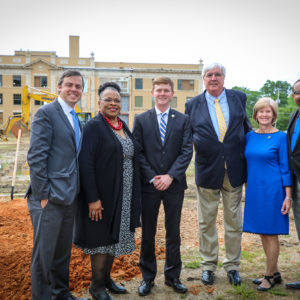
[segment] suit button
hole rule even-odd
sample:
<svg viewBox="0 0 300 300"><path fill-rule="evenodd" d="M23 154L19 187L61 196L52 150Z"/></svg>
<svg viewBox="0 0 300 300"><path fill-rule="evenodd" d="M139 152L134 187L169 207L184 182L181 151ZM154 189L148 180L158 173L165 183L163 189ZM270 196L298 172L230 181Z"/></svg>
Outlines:
<svg viewBox="0 0 300 300"><path fill-rule="evenodd" d="M161 164L159 165L162 167L165 165Z"/></svg>
<svg viewBox="0 0 300 300"><path fill-rule="evenodd" d="M163 151L162 154L165 154L167 152Z"/></svg>
<svg viewBox="0 0 300 300"><path fill-rule="evenodd" d="M226 157L222 156L222 160L223 159Z"/></svg>

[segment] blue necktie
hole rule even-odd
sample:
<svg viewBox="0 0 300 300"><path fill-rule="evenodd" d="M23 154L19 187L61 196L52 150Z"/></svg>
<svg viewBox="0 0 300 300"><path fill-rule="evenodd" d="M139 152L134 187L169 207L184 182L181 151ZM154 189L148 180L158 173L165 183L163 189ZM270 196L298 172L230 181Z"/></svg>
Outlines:
<svg viewBox="0 0 300 300"><path fill-rule="evenodd" d="M164 119L167 114L168 113L163 113L161 117L160 125L159 125L161 140L162 140L162 144L163 144L165 139L166 127L167 125Z"/></svg>
<svg viewBox="0 0 300 300"><path fill-rule="evenodd" d="M295 125L294 130L291 141L291 150L293 151L297 140L300 132L300 119L298 115L297 121Z"/></svg>
<svg viewBox="0 0 300 300"><path fill-rule="evenodd" d="M76 148L78 151L80 140L80 130L77 116L73 108L70 113L72 114L74 127L76 142Z"/></svg>

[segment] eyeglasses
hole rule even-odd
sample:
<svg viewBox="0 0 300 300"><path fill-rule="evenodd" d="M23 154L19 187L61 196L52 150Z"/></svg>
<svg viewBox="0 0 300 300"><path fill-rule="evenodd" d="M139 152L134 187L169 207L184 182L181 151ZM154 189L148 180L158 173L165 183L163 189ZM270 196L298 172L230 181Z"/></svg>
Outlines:
<svg viewBox="0 0 300 300"><path fill-rule="evenodd" d="M120 104L121 100L119 99L115 99L107 98L105 99L101 99L107 103L111 103L114 102L116 104Z"/></svg>
<svg viewBox="0 0 300 300"><path fill-rule="evenodd" d="M214 76L218 78L223 76L223 74L218 72L216 73L209 73L205 74L205 77L210 78L212 78Z"/></svg>
<svg viewBox="0 0 300 300"><path fill-rule="evenodd" d="M294 91L293 94L296 95L300 95L300 90L296 91Z"/></svg>

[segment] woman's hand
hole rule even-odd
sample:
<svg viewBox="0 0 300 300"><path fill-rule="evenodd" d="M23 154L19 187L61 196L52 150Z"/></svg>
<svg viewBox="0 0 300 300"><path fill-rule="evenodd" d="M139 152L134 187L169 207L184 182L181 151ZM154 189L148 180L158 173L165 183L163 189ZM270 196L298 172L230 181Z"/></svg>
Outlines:
<svg viewBox="0 0 300 300"><path fill-rule="evenodd" d="M102 210L104 210L104 209L100 200L97 200L97 201L89 203L89 218L93 221L97 221L102 219Z"/></svg>
<svg viewBox="0 0 300 300"><path fill-rule="evenodd" d="M286 196L286 198L284 200L283 205L282 203L281 213L284 215L288 213L291 207L291 198Z"/></svg>

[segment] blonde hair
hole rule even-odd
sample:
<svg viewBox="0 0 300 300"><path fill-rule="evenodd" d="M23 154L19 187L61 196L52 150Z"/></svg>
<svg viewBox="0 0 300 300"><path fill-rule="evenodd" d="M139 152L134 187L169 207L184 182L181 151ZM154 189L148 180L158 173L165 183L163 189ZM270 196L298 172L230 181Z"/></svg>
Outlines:
<svg viewBox="0 0 300 300"><path fill-rule="evenodd" d="M257 115L258 111L266 107L270 106L272 110L273 114L272 124L273 123L276 121L278 112L278 106L277 104L272 98L268 97L263 97L258 100L254 106L253 111L253 119L258 123L257 119Z"/></svg>

